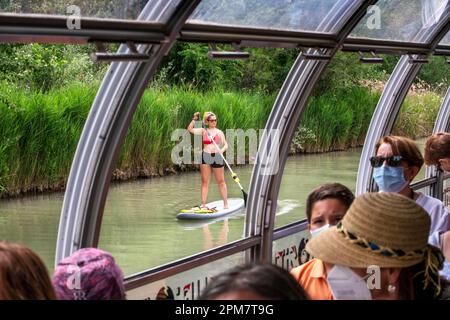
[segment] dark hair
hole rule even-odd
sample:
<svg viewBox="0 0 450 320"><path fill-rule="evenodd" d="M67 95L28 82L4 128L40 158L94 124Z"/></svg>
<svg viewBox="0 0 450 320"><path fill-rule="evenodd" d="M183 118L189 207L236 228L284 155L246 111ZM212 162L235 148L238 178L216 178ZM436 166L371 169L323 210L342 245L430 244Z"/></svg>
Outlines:
<svg viewBox="0 0 450 320"><path fill-rule="evenodd" d="M235 267L215 277L213 277L198 299L203 300L213 299L218 296L226 293L239 291L242 292L251 292L273 300L308 300L304 290L289 272L277 266L269 264L247 264Z"/></svg>
<svg viewBox="0 0 450 320"><path fill-rule="evenodd" d="M400 136L390 135L381 138L376 144L375 151L377 152L382 143L386 143L390 145L392 149L393 155L397 155L401 156L408 164L408 165L417 167L420 169L424 163L424 159L416 143L412 140L406 137Z"/></svg>
<svg viewBox="0 0 450 320"><path fill-rule="evenodd" d="M440 132L429 137L426 142L425 149L425 163L428 165L439 165L437 160L444 158L450 158L450 133L444 132Z"/></svg>
<svg viewBox="0 0 450 320"><path fill-rule="evenodd" d="M339 200L347 209L349 208L355 198L352 192L345 186L339 183L331 183L329 184L324 184L313 190L308 196L306 206L306 215L309 223L311 221L312 209L315 203L319 201L331 198Z"/></svg>

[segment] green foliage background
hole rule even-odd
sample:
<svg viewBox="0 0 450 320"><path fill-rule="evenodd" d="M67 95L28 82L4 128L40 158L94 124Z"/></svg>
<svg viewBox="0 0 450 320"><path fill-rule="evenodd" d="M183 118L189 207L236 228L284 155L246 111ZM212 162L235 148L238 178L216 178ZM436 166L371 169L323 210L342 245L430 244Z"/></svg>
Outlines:
<svg viewBox="0 0 450 320"><path fill-rule="evenodd" d="M78 139L100 83L107 69L107 65L93 63L88 56L95 49L90 46L31 45L0 45L0 196L14 195L22 192L64 188ZM173 129L186 127L194 112L211 110L217 113L221 128L259 129L263 128L279 89L298 55L298 50L248 48L251 55L249 61L231 60L211 60L207 58L208 47L202 44L178 43L164 60L144 95L135 115L120 156L114 176L119 179L158 175L184 169L171 163L170 153L175 142L169 139ZM387 56L383 65L368 65L359 63L357 55L340 52L332 61L316 87L291 145L291 153L341 150L363 144L367 128L380 94L374 87L385 82L399 58ZM448 69L441 58L431 58L430 63L423 67L415 85L422 88L420 92L409 95L404 104L394 132L415 137L430 133L444 91L450 83ZM229 49L226 45L220 49Z"/></svg>

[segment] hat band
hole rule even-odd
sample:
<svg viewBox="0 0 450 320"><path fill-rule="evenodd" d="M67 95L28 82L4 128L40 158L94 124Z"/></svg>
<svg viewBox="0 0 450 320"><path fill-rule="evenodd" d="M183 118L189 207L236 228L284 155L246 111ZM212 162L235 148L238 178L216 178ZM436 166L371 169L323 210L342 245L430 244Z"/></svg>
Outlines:
<svg viewBox="0 0 450 320"><path fill-rule="evenodd" d="M400 249L393 249L378 245L354 234L350 232L339 222L337 226L337 231L347 239L347 240L364 248L380 254L387 257L393 257L401 259L423 258L425 261L425 269L413 276L413 278L423 273L423 277L424 291L430 284L435 287L434 292L436 297L440 294L441 290L439 271L442 267L444 259L441 252L439 250L435 251L428 245L423 249L406 252Z"/></svg>
<svg viewBox="0 0 450 320"><path fill-rule="evenodd" d="M337 226L338 232L346 238L350 242L359 246L363 248L382 255L388 257L392 257L402 259L410 259L424 257L424 255L426 248L407 252L401 249L394 249L380 245L379 245L364 238L356 235L347 230L340 221Z"/></svg>

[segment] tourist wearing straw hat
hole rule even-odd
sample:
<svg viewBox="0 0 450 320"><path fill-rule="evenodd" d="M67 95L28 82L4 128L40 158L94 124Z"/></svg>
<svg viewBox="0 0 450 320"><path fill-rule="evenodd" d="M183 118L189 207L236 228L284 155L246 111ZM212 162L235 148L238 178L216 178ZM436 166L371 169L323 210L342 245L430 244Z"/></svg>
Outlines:
<svg viewBox="0 0 450 320"><path fill-rule="evenodd" d="M439 275L439 271L442 266L443 258L441 252L436 248L428 244L428 237L430 226L430 219L425 210L410 199L395 193L382 192L363 194L355 199L341 222L336 226L330 228L308 242L306 246L306 250L326 265L327 280L334 299L389 299L393 300L406 299L436 299L443 298L443 282Z"/></svg>

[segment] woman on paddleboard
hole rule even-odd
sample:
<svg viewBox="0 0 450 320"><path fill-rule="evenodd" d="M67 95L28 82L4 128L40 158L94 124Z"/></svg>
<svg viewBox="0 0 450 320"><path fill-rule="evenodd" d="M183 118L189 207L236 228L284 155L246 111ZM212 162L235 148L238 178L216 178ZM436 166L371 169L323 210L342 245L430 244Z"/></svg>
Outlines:
<svg viewBox="0 0 450 320"><path fill-rule="evenodd" d="M221 130L217 128L217 118L215 114L211 112L204 112L203 121L207 128L194 128L195 122L199 120L199 112L196 112L188 127L188 131L192 134L197 135L202 135L203 144L202 159L202 163L200 164L201 180L201 207L206 209L206 203L211 172L213 172L221 194L224 204L224 209L228 209L227 192L227 188L224 176L224 162L222 156L228 147L224 134Z"/></svg>

